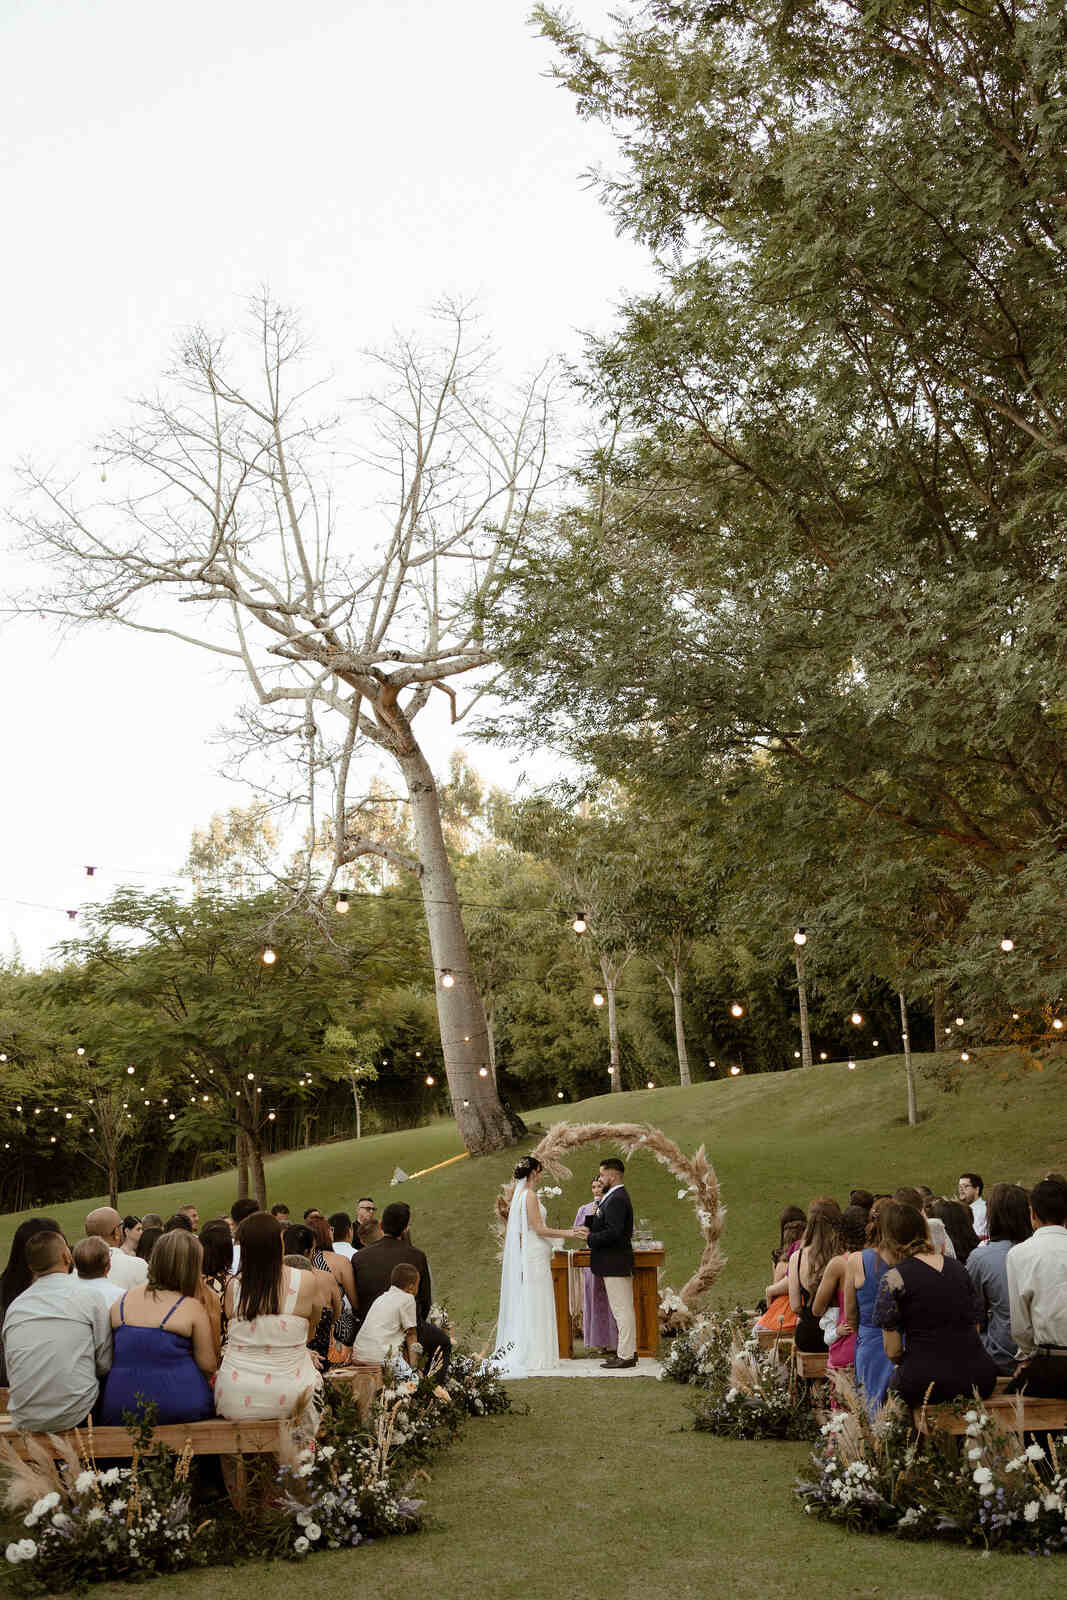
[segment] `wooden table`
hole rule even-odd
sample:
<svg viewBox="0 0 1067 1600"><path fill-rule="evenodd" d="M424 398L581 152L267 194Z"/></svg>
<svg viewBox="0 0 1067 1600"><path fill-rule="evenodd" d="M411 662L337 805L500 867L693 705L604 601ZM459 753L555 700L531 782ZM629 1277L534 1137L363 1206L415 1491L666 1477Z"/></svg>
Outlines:
<svg viewBox="0 0 1067 1600"><path fill-rule="evenodd" d="M635 1245L633 1278L638 1356L656 1357L659 1344L658 1305L659 1298L658 1273L665 1260L665 1251L660 1247L645 1250ZM556 1250L551 1259L560 1357L573 1360L574 1353L572 1327L570 1317L568 1263L577 1270L590 1265L590 1252L585 1249L569 1252Z"/></svg>

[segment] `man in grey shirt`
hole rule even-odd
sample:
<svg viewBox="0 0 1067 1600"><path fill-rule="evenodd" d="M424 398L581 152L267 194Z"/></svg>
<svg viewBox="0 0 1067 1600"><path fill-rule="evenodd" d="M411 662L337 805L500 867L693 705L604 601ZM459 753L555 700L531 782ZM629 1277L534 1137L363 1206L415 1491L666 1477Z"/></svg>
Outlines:
<svg viewBox="0 0 1067 1600"><path fill-rule="evenodd" d="M12 1301L4 1318L2 1334L10 1387L9 1410L17 1429L29 1432L61 1432L84 1424L96 1403L100 1378L110 1370L113 1351L109 1309L100 1293L70 1274L73 1257L61 1233L34 1234L26 1246L26 1261L34 1276L32 1284Z"/></svg>

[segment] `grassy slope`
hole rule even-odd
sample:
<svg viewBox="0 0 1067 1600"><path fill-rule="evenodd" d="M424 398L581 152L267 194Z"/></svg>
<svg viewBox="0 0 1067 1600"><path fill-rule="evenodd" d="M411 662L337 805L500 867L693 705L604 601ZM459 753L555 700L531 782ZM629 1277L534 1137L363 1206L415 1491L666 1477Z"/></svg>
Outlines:
<svg viewBox="0 0 1067 1600"><path fill-rule="evenodd" d="M901 1182L922 1181L939 1191L953 1189L960 1168L977 1169L988 1179L1032 1180L1050 1166L1067 1166L1067 1061L1031 1076L1012 1076L1003 1063L972 1064L960 1095L944 1095L928 1082L920 1082L921 1125L910 1131L904 1122L900 1060L885 1057L854 1072L834 1062L799 1072L608 1096L531 1115L528 1120L645 1120L661 1127L689 1153L704 1141L721 1179L728 1216L725 1245L728 1263L715 1292L725 1301L753 1301L760 1291L781 1204L833 1192L843 1199L852 1185L888 1190ZM414 1207L413 1236L429 1255L437 1292L458 1319L488 1332L494 1313L499 1270L490 1230L494 1191L509 1172L512 1154L461 1162L390 1191L389 1179L396 1164L411 1173L457 1153L455 1127L441 1123L430 1128L319 1147L278 1157L267 1167L271 1200L285 1200L297 1217L307 1205L352 1209L359 1194L371 1193L380 1204L401 1196ZM636 1209L667 1244L669 1281L682 1282L697 1259L700 1241L690 1205L676 1198L677 1184L651 1160L638 1159L627 1174ZM231 1174L198 1182L122 1195L123 1209L169 1211L188 1199L197 1202L202 1218L225 1210L234 1194ZM589 1149L574 1155L574 1178L549 1208L552 1221L570 1223L598 1157ZM75 1238L93 1199L53 1209ZM0 1217L0 1259L4 1259L16 1216Z"/></svg>
<svg viewBox="0 0 1067 1600"><path fill-rule="evenodd" d="M149 1600L165 1591L174 1600L286 1600L296 1585L307 1600L327 1600L350 1587L383 1600L405 1600L428 1589L448 1595L474 1591L496 1600L552 1600L575 1584L620 1600L663 1594L686 1600L717 1592L742 1600L819 1593L857 1600L906 1594L913 1600L960 1593L984 1600L1041 1600L1062 1588L1062 1574L1027 1560L847 1535L805 1519L790 1503L789 1486L808 1455L803 1446L728 1442L685 1431L687 1392L645 1380L611 1384L565 1380L517 1384L514 1394L532 1413L471 1423L460 1445L437 1465L427 1491L433 1518L425 1536L317 1558L297 1574L287 1563L182 1575L160 1584L100 1586L98 1600ZM661 1126L688 1151L706 1141L730 1210L721 1298L752 1300L761 1286L780 1204L861 1184L884 1189L911 1178L947 1189L962 1166L1023 1181L1067 1163L1066 1066L1024 1079L1002 1078L998 1066L972 1068L960 1097L920 1086L923 1121L915 1131L903 1125L899 1061L887 1059L852 1073L835 1063L798 1073L608 1097L544 1113L544 1120L647 1120ZM370 1191L381 1202L401 1193L415 1208L414 1234L430 1255L441 1294L457 1315L490 1327L499 1272L489 1231L493 1193L510 1166L510 1155L463 1162L390 1192L387 1182L395 1164L410 1171L456 1153L455 1129L441 1126L282 1156L269 1166L271 1198L284 1198L296 1214L312 1202L330 1210ZM676 1199L676 1185L650 1161L641 1161L627 1175L638 1207L668 1244L671 1281L680 1282L694 1262L699 1242L690 1207ZM232 1196L232 1178L123 1196L123 1205L167 1211L192 1198L205 1216L222 1209ZM552 1214L570 1221L597 1157L590 1151L575 1157L576 1176ZM73 1232L92 1201L58 1209ZM3 1253L17 1218L0 1218Z"/></svg>

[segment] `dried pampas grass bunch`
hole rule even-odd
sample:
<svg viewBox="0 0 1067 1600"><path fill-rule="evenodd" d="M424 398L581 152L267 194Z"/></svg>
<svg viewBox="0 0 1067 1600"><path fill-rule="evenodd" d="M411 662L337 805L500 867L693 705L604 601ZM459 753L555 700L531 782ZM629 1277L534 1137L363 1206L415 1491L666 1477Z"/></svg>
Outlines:
<svg viewBox="0 0 1067 1600"><path fill-rule="evenodd" d="M569 1179L573 1174L561 1159L565 1153L594 1143L615 1145L627 1158L644 1150L685 1185L692 1198L705 1246L696 1270L680 1291L680 1299L691 1309L710 1290L726 1262L719 1249L727 1215L722 1204L719 1181L702 1145L690 1159L661 1130L642 1124L570 1124L562 1121L554 1126L531 1153L556 1179ZM511 1180L499 1190L495 1204L496 1230L502 1241L516 1182Z"/></svg>

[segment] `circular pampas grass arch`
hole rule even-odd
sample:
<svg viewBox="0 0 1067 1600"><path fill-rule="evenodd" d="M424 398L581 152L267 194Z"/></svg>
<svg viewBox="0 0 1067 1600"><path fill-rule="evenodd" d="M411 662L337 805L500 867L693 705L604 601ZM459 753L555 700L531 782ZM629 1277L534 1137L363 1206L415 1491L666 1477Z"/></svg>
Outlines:
<svg viewBox="0 0 1067 1600"><path fill-rule="evenodd" d="M712 1286L726 1262L719 1249L727 1214L722 1204L718 1179L702 1145L690 1159L661 1130L643 1124L570 1124L562 1121L554 1126L531 1153L555 1177L568 1179L574 1175L561 1159L564 1153L589 1145L606 1143L617 1146L627 1158L645 1150L682 1182L693 1203L705 1246L697 1267L680 1292L681 1301L691 1311ZM516 1182L511 1179L498 1193L495 1205L497 1229L503 1235Z"/></svg>

